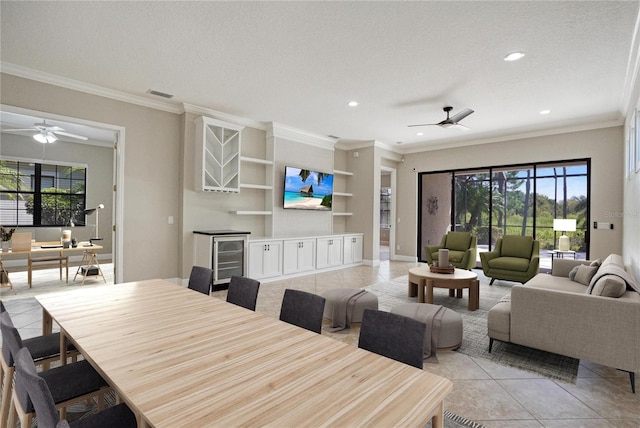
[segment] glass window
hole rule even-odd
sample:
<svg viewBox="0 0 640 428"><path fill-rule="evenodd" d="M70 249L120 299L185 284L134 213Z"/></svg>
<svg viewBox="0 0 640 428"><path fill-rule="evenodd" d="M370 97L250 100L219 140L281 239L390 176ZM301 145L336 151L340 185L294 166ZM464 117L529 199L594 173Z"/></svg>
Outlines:
<svg viewBox="0 0 640 428"><path fill-rule="evenodd" d="M84 210L86 199L86 168L82 166L75 166L48 164L6 160L1 160L0 165L0 223L4 226L53 226L84 225L85 221Z"/></svg>

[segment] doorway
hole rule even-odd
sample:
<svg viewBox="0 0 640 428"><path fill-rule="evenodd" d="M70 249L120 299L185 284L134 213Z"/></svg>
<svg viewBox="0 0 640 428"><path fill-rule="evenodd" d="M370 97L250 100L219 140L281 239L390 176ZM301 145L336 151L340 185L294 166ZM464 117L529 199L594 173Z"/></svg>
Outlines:
<svg viewBox="0 0 640 428"><path fill-rule="evenodd" d="M384 261L393 260L395 256L395 229L393 225L395 221L396 177L396 169L385 167L381 167L379 197L380 213L379 217L380 221L379 242L379 258L381 262Z"/></svg>

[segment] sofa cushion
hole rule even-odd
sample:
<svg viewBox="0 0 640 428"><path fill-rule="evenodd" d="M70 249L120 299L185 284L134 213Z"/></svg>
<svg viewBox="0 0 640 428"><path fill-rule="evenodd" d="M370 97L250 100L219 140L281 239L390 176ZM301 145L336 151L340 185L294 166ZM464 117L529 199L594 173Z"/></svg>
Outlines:
<svg viewBox="0 0 640 428"><path fill-rule="evenodd" d="M615 275L605 275L598 279L592 289L591 294L606 297L619 298L625 293L626 289L626 282L621 278Z"/></svg>
<svg viewBox="0 0 640 428"><path fill-rule="evenodd" d="M512 271L526 272L530 265L530 261L528 258L508 257L499 257L488 261L489 267L493 269L502 269Z"/></svg>
<svg viewBox="0 0 640 428"><path fill-rule="evenodd" d="M586 286L578 282L572 281L565 277L559 277L546 274L538 274L526 283L527 286L544 289L575 293L584 294L587 288Z"/></svg>
<svg viewBox="0 0 640 428"><path fill-rule="evenodd" d="M449 232L447 235L445 247L450 250L461 251L466 251L470 246L471 238L471 234L468 232Z"/></svg>
<svg viewBox="0 0 640 428"><path fill-rule="evenodd" d="M573 280L582 284L588 286L591 280L597 272L598 268L599 267L595 266L579 265Z"/></svg>
<svg viewBox="0 0 640 428"><path fill-rule="evenodd" d="M501 251L501 256L524 258L528 260L531 258L533 243L533 238L530 236L525 236L507 235L502 238Z"/></svg>

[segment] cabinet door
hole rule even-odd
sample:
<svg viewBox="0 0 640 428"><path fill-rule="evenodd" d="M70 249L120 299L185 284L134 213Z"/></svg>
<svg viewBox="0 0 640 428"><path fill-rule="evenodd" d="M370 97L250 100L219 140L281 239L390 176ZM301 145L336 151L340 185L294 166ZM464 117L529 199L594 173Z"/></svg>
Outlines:
<svg viewBox="0 0 640 428"><path fill-rule="evenodd" d="M282 241L264 241L249 244L249 277L257 279L272 277L281 275L282 269Z"/></svg>
<svg viewBox="0 0 640 428"><path fill-rule="evenodd" d="M331 238L329 248L329 266L335 266L343 264L343 237L337 238Z"/></svg>
<svg viewBox="0 0 640 428"><path fill-rule="evenodd" d="M294 273L298 271L298 254L300 241L296 240L290 241L284 241L283 246L283 273L286 274Z"/></svg>
<svg viewBox="0 0 640 428"><path fill-rule="evenodd" d="M283 272L284 274L288 274L307 271L315 269L315 239L304 239L302 240L294 240L284 241Z"/></svg>
<svg viewBox="0 0 640 428"><path fill-rule="evenodd" d="M363 258L362 236L357 235L353 236L344 236L344 249L343 260L344 264L349 264L358 263L362 262Z"/></svg>
<svg viewBox="0 0 640 428"><path fill-rule="evenodd" d="M298 249L298 272L306 271L315 270L315 240L311 239L307 239L300 241L300 246Z"/></svg>
<svg viewBox="0 0 640 428"><path fill-rule="evenodd" d="M316 246L317 246L316 250L317 254L316 261L316 265L317 269L321 269L330 266L329 261L330 253L329 249L330 245L330 238L319 238L316 242Z"/></svg>

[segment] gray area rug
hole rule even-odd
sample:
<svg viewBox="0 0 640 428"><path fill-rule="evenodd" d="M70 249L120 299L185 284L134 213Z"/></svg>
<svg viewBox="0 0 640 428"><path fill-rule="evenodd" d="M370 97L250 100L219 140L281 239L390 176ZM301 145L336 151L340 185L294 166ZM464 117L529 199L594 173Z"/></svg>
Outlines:
<svg viewBox="0 0 640 428"><path fill-rule="evenodd" d="M504 295L509 294L513 283L497 281L490 286L487 279L480 272L478 276L480 280L480 308L475 311L468 311L468 290L464 290L462 299L448 296L448 289L434 289L434 304L438 304L454 310L462 316L463 322L463 343L457 351L469 356L483 358L501 364L536 373L549 378L575 384L578 372L579 360L564 356L513 344L495 341L491 353L488 352L489 340L487 333L487 313ZM401 303L416 302L417 298L408 298L407 275L389 282L379 283L365 288L378 296L380 309L389 310L394 306Z"/></svg>

